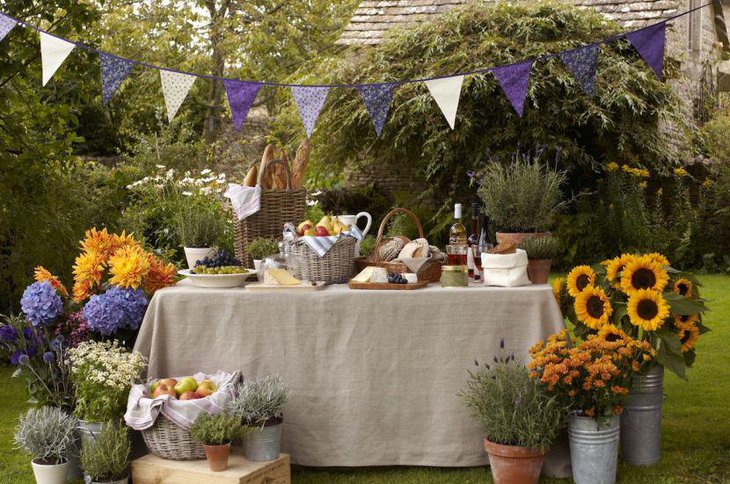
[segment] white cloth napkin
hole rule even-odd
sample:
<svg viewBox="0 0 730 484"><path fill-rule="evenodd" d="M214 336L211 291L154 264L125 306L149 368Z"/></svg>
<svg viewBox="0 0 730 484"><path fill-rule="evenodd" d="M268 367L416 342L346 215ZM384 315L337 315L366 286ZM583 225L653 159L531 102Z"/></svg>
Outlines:
<svg viewBox="0 0 730 484"><path fill-rule="evenodd" d="M127 410L124 416L125 421L128 426L136 430L144 430L152 427L160 413L185 430L190 428L197 417L202 413L218 414L222 413L227 402L233 398L237 384L241 377L241 372L228 373L220 371L214 375L199 373L192 376L199 382L206 379L212 380L218 388L216 392L205 398L181 401L165 395L152 399L148 394L148 385L144 384L133 385L128 397Z"/></svg>
<svg viewBox="0 0 730 484"><path fill-rule="evenodd" d="M309 247L316 252L318 256L323 257L332 247L340 237L352 237L359 241L363 239L364 237L361 230L355 226L351 226L347 231L343 231L337 236L326 236L322 237L314 236L303 236L301 237Z"/></svg>
<svg viewBox="0 0 730 484"><path fill-rule="evenodd" d="M260 207L261 191L261 186L251 187L234 184L229 184L224 196L230 199L234 211L239 220L243 220L249 216L259 211Z"/></svg>

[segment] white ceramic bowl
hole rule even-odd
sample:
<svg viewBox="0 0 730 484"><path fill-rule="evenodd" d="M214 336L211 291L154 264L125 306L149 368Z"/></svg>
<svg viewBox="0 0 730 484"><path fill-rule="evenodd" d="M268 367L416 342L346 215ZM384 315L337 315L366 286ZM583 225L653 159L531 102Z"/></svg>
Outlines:
<svg viewBox="0 0 730 484"><path fill-rule="evenodd" d="M193 274L190 269L177 271L179 274L188 278L192 284L199 287L212 288L225 288L240 287L248 279L256 276L256 272L250 272L238 274Z"/></svg>

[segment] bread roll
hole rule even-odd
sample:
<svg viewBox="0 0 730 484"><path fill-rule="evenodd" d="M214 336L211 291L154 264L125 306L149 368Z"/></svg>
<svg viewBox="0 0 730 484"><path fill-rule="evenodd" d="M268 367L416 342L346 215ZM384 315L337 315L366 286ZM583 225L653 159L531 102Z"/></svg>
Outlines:
<svg viewBox="0 0 730 484"><path fill-rule="evenodd" d="M261 162L259 166L259 170L262 174L262 189L271 189L271 171L267 172L266 169L268 162L275 159L275 148L273 144L268 144L263 153Z"/></svg>
<svg viewBox="0 0 730 484"><path fill-rule="evenodd" d="M256 186L258 173L258 166L254 164L249 170L244 180L243 185L245 186L252 187Z"/></svg>
<svg viewBox="0 0 730 484"><path fill-rule="evenodd" d="M308 164L310 153L310 144L309 139L304 139L300 144L297 150L296 155L291 167L291 179L292 189L297 189L303 186L307 164Z"/></svg>

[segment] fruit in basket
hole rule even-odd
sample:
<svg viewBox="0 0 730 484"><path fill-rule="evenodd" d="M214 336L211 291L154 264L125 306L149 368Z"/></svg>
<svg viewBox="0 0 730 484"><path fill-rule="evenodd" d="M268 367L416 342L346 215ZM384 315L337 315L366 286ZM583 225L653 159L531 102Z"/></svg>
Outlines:
<svg viewBox="0 0 730 484"><path fill-rule="evenodd" d="M327 231L328 234L332 232L333 231L332 220L329 216L325 215L320 220L316 225L318 227L324 227Z"/></svg>
<svg viewBox="0 0 730 484"><path fill-rule="evenodd" d="M173 398L177 398L177 393L173 386L168 386L164 383L160 383L157 387L152 394L152 398L157 398L163 395L168 395Z"/></svg>
<svg viewBox="0 0 730 484"><path fill-rule="evenodd" d="M336 217L332 224L333 228L332 232L332 235L339 235L340 233L348 230L348 226L342 222L337 218Z"/></svg>
<svg viewBox="0 0 730 484"><path fill-rule="evenodd" d="M212 394L217 390L217 386L210 380L206 379L201 382L198 386L196 392L201 397L206 397Z"/></svg>
<svg viewBox="0 0 730 484"><path fill-rule="evenodd" d="M156 388L155 382L158 386L163 384L171 388L172 388L178 383L176 379L174 378L166 378L164 379L160 379L153 383L154 388L150 388L153 393Z"/></svg>
<svg viewBox="0 0 730 484"><path fill-rule="evenodd" d="M313 222L309 220L305 220L305 221L299 224L297 228L297 234L300 236L305 235L305 231L309 228L313 227L314 223Z"/></svg>
<svg viewBox="0 0 730 484"><path fill-rule="evenodd" d="M197 390L198 384L194 377L183 377L174 387L174 389L178 395L182 395L184 393L189 391L194 392Z"/></svg>
<svg viewBox="0 0 730 484"><path fill-rule="evenodd" d="M326 227L319 225L316 228L316 235L321 237L322 236L329 236L330 234Z"/></svg>
<svg viewBox="0 0 730 484"><path fill-rule="evenodd" d="M179 400L183 401L192 400L203 398L203 396L198 394L197 392L191 391L187 391L180 395Z"/></svg>
<svg viewBox="0 0 730 484"><path fill-rule="evenodd" d="M309 228L305 229L303 235L308 236L317 236L317 229L314 227L307 227Z"/></svg>

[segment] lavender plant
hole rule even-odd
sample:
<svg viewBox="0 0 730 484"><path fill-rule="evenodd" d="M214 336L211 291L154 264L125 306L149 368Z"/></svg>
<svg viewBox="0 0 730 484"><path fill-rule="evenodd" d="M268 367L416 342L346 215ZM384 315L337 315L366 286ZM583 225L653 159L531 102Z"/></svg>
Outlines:
<svg viewBox="0 0 730 484"><path fill-rule="evenodd" d="M226 408L229 413L235 416L245 425L262 427L280 422L283 418L281 411L288 398L288 390L280 376L268 376L246 380L237 387L237 395L229 401Z"/></svg>
<svg viewBox="0 0 730 484"><path fill-rule="evenodd" d="M55 465L63 463L76 452L75 441L75 431L78 421L74 416L68 414L59 408L46 406L38 408L32 408L20 417L14 437L15 446L29 453L39 464L48 465Z"/></svg>

